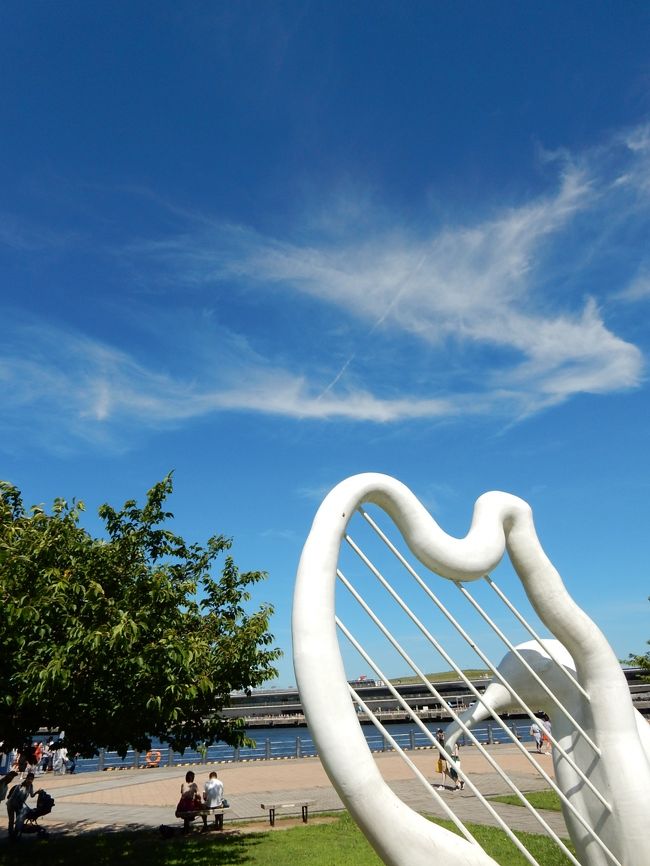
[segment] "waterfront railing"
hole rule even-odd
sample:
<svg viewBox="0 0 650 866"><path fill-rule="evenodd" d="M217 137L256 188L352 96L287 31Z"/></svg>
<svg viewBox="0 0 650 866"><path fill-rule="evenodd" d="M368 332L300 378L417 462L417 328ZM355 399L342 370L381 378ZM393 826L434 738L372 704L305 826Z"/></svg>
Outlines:
<svg viewBox="0 0 650 866"><path fill-rule="evenodd" d="M173 750L168 746L154 743L149 754L130 749L123 758L115 751L101 750L97 757L85 759L77 759L74 772L109 771L163 767L174 767L197 764L232 763L264 760L306 758L318 756L315 746L309 734L296 735L292 729L267 730L261 735L260 731L253 732L256 743L254 747L232 747L221 742L199 750L188 749L182 754ZM432 749L430 742L420 730L413 729L391 732L396 743L404 750ZM501 728L491 722L476 731L479 740L488 744L509 742ZM368 729L366 736L369 748L374 752L391 751L393 746L373 729ZM527 741L532 739L529 733L529 724L512 721L508 725L518 739ZM411 726L399 725L393 727L406 729ZM467 745L461 738L461 746Z"/></svg>

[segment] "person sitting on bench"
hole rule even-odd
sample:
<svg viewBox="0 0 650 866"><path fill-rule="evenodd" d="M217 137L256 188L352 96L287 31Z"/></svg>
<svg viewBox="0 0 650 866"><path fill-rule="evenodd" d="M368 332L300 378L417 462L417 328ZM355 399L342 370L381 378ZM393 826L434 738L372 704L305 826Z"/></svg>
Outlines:
<svg viewBox="0 0 650 866"><path fill-rule="evenodd" d="M194 772L188 771L185 777L185 781L181 786L181 797L176 809L176 817L183 817L184 823L183 833L189 833L191 822L196 818L203 806L199 793L198 784L194 781L195 777ZM207 828L207 819L205 815L201 815L205 828Z"/></svg>
<svg viewBox="0 0 650 866"><path fill-rule="evenodd" d="M209 779L205 782L204 789L203 798L205 802L205 806L207 809L221 807L223 803L224 788L223 783L219 780L216 772L212 771L209 775Z"/></svg>

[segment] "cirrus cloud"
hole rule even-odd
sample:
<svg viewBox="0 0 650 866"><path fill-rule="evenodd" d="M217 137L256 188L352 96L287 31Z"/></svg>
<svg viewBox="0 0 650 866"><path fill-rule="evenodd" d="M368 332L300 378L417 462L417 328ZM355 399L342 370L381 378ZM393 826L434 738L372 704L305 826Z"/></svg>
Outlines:
<svg viewBox="0 0 650 866"><path fill-rule="evenodd" d="M137 311L131 326L149 333L163 322L157 299L166 292L174 296L167 322L160 329L160 352L112 343L111 339L55 323L5 319L6 338L0 351L0 376L5 428L38 427L37 417L51 432L53 419L79 439L125 441L132 429L156 429L221 412L250 412L299 419L384 423L493 414L508 421L561 403L579 393L604 394L640 386L645 365L641 349L606 322L607 304L613 300L641 301L648 295L644 262L612 261L621 237L631 226L639 232L648 224L648 127L640 127L572 160L565 155L552 188L514 205L497 204L476 221L370 230L371 216L363 220L363 230L315 217L311 230L294 230L281 237L174 209L173 218L181 222L178 232L121 247L138 279L154 288ZM239 297L257 298L305 336L302 346L269 327L246 330L251 321L228 322L229 302ZM198 306L216 321L206 335L196 337ZM596 280L600 261L608 257L610 281ZM318 313L330 317L327 336L319 326ZM338 203L338 213L358 213Z"/></svg>

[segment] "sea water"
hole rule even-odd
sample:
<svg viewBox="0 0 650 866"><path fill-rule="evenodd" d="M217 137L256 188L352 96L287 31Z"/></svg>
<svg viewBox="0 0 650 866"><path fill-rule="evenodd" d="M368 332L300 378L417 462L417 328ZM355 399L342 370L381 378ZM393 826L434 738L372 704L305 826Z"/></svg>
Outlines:
<svg viewBox="0 0 650 866"><path fill-rule="evenodd" d="M75 772L125 769L137 766L145 768L155 762L162 766L176 766L199 763L230 762L272 759L284 759L315 756L317 751L306 726L251 728L247 733L257 744L253 747L242 747L238 749L219 742L203 750L188 749L182 754L170 751L169 746L153 739L151 751L147 755L130 749L124 759L115 752L105 751L98 757L76 760ZM389 723L385 726L388 735L404 750L432 747L431 740L413 723ZM494 721L475 728L472 732L480 743L505 743L511 741L505 731ZM372 725L363 725L362 730L371 751L388 751L392 749L391 743ZM530 722L526 720L508 720L507 726L519 739L530 740L529 730ZM433 736L440 723L430 723L426 726ZM464 734L460 741L461 745L470 744L469 738Z"/></svg>

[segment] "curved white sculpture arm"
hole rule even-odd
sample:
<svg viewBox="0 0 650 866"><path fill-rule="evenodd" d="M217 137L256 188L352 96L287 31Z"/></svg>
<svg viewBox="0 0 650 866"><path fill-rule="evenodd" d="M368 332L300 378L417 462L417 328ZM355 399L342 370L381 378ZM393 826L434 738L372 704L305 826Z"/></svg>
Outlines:
<svg viewBox="0 0 650 866"><path fill-rule="evenodd" d="M583 771L589 770L589 779L610 799L610 785L605 772L606 765L600 758L594 759L593 750L577 733L562 711L528 673L514 653L508 652L498 665L498 671L516 694L530 706L543 707L551 719L553 735L558 743ZM575 675L576 665L564 646L556 640L543 640L544 649L534 640L517 645L516 649L565 708L571 711L579 722L589 721L589 703L562 673L555 661ZM605 841L621 832L614 802L614 817L608 815L580 779L574 768L562 756L557 749L553 749L553 759L558 785L565 794L569 791L571 803L592 827L602 827L602 822L611 823L612 833L604 834L601 828L600 837ZM460 719L470 728L491 717L490 709L499 715L519 710L519 703L501 682L492 682L484 693L482 703L477 703L461 714ZM584 827L562 803L565 820L573 839L581 839L582 863L609 862L601 852L601 860L596 859L593 841L590 849ZM650 765L650 726L637 710L633 709L632 714L645 760ZM459 724L453 723L446 728L446 747L450 750L463 731Z"/></svg>
<svg viewBox="0 0 650 866"><path fill-rule="evenodd" d="M495 568L506 549L530 600L542 621L567 649L575 662L579 681L590 697L590 703L572 708L602 753L597 758L589 747L584 753L584 771L600 781L599 787L613 807L611 813L558 763L556 769L560 785L600 830L603 841L624 866L650 865L650 835L647 831L647 793L650 789L650 765L639 735L627 684L618 662L602 633L568 594L559 575L546 556L535 533L530 507L523 500L505 493L487 493L477 500L469 533L461 540L445 534L407 487L389 476L371 473L350 477L332 490L319 508L301 557L295 589L293 616L294 666L306 717L324 766L344 803L386 864L394 866L429 866L436 861L447 866L483 866L494 863L480 848L426 821L395 796L381 777L366 743L351 701L337 639L334 608L336 571L340 548L350 518L359 504L371 502L384 509L395 522L412 552L425 566L445 578L472 582ZM585 836L580 824L574 821L568 825L581 862L588 866L604 866L608 862L602 850Z"/></svg>

